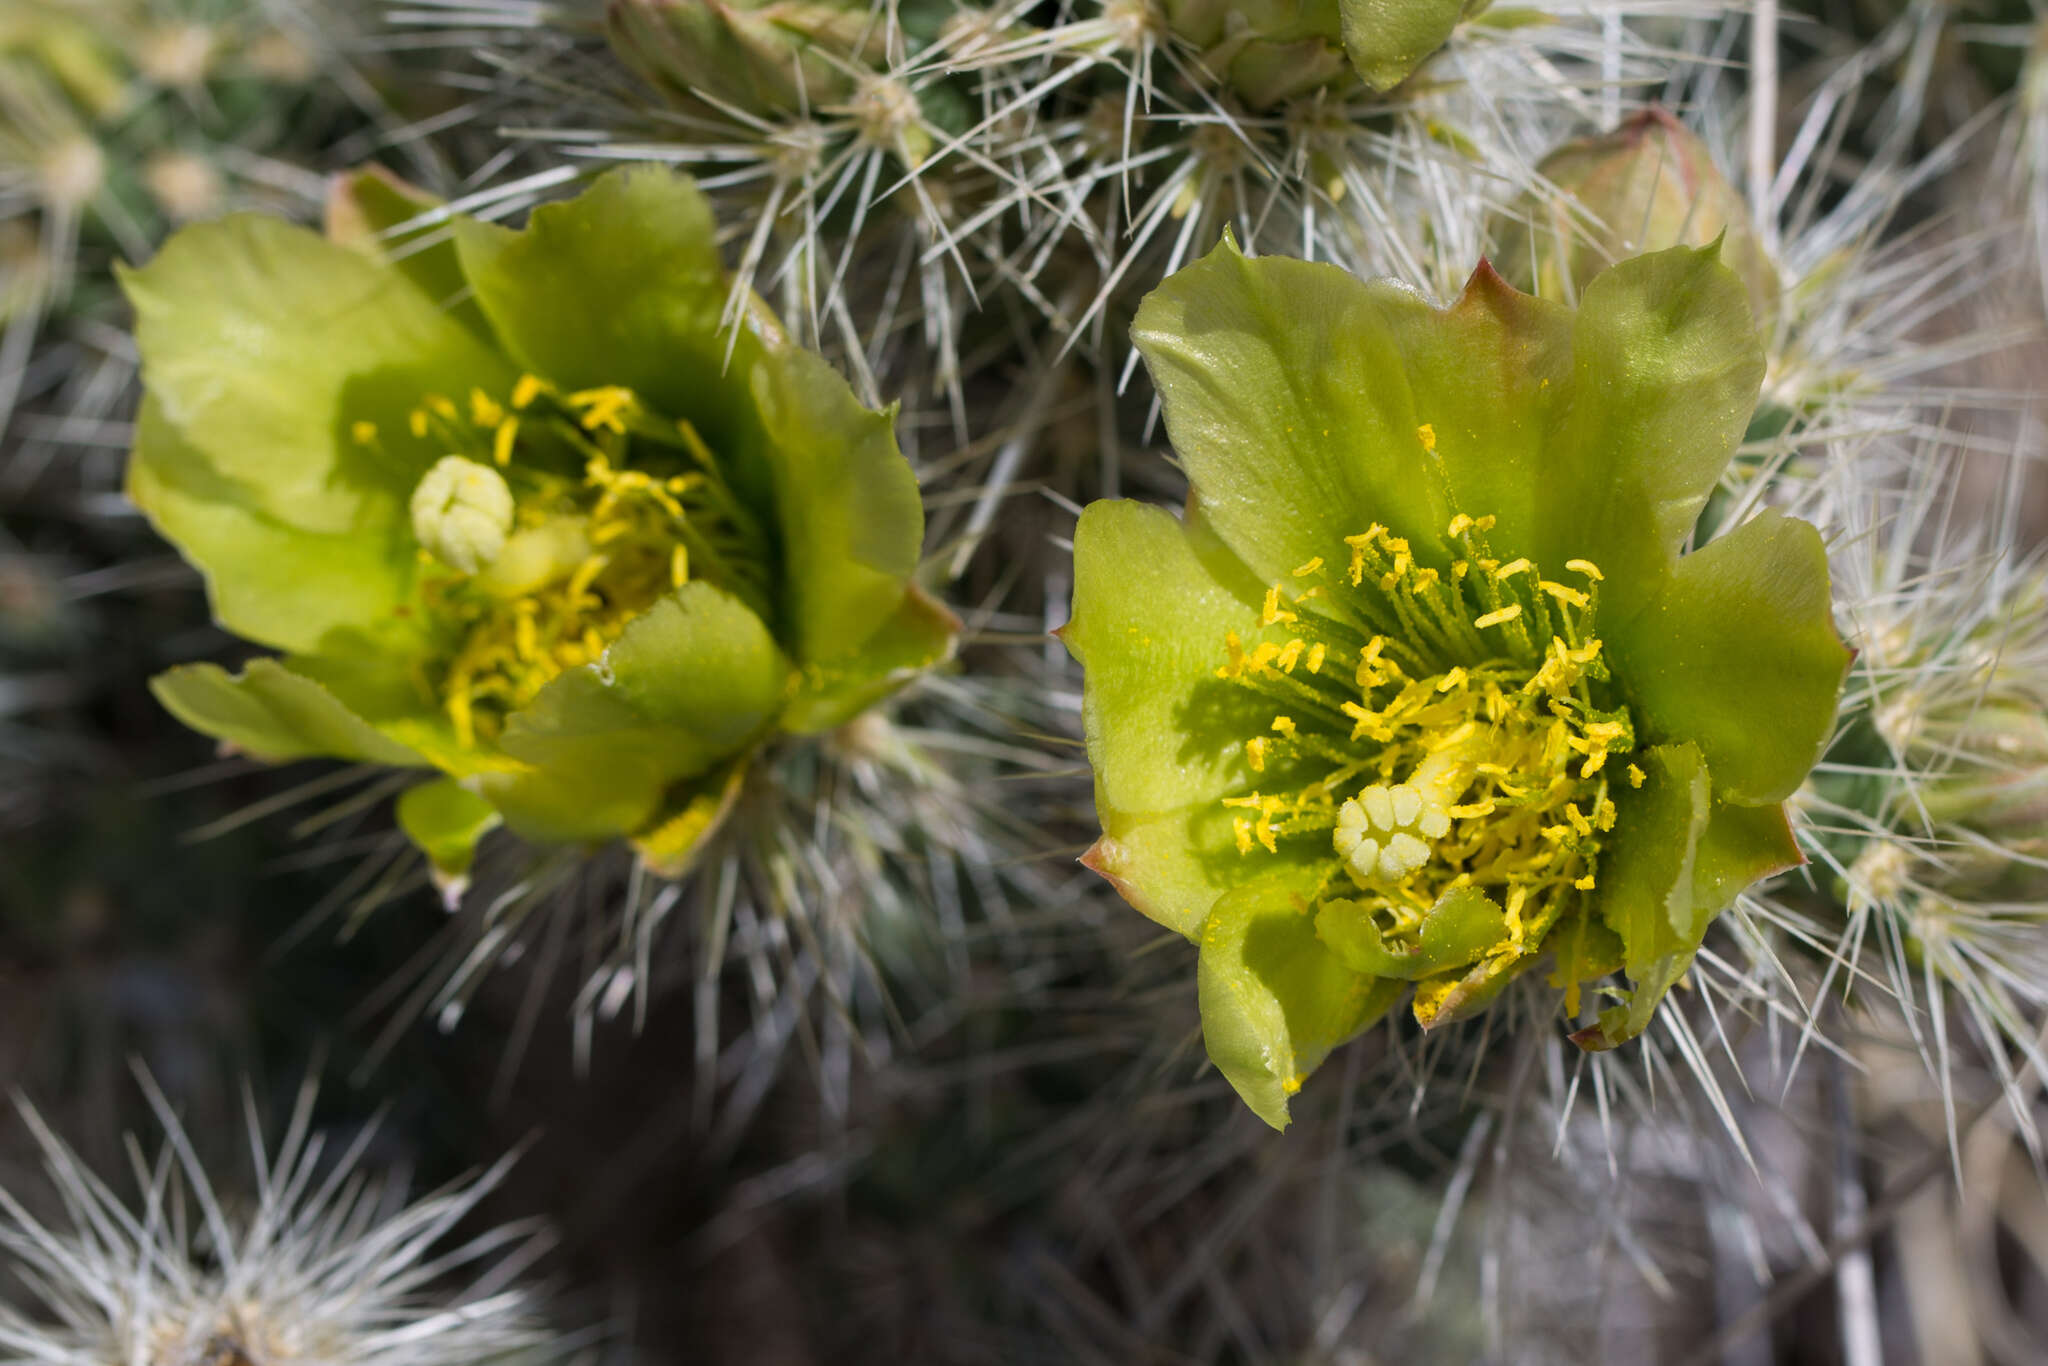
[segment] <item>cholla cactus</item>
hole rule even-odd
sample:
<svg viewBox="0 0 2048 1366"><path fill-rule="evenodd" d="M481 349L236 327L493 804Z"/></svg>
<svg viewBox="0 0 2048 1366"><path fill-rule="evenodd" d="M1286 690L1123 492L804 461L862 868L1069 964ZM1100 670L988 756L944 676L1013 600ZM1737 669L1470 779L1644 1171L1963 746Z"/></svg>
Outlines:
<svg viewBox="0 0 2048 1366"><path fill-rule="evenodd" d="M0 1191L0 1245L33 1307L0 1309L0 1348L14 1361L90 1366L138 1362L288 1365L345 1362L363 1366L472 1366L567 1359L569 1343L539 1321L536 1299L512 1283L545 1245L536 1229L508 1226L457 1242L457 1230L502 1180L510 1160L414 1203L361 1169L369 1130L344 1149L333 1148L312 1124L313 1089L305 1088L274 1154L250 1114L254 1188L247 1202L214 1183L165 1099L145 1077L144 1086L164 1128L164 1152L151 1163L135 1157L136 1204L93 1175L25 1103L20 1117L36 1136L66 1221L48 1225L31 1212L29 1198Z"/></svg>

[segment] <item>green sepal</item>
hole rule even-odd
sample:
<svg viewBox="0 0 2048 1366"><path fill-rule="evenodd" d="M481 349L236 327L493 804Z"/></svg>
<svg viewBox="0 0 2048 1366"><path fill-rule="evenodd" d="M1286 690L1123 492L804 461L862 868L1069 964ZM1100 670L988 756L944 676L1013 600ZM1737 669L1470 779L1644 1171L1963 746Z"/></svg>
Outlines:
<svg viewBox="0 0 2048 1366"><path fill-rule="evenodd" d="M1643 1032L1661 999L1687 970L1718 907L1702 906L1696 896L1695 878L1701 841L1710 821L1711 787L1708 768L1697 745L1652 746L1633 758L1646 777L1641 789L1616 793L1616 826L1600 859L1592 906L1623 944L1625 969L1633 987L1625 1003L1602 1011L1597 1024L1573 1035L1574 1040L1591 1051L1612 1048Z"/></svg>
<svg viewBox="0 0 2048 1366"><path fill-rule="evenodd" d="M239 501L284 525L319 534L375 536L404 517L404 503L417 479L445 451L410 432L408 418L427 393L503 392L514 378L501 359L402 274L382 262L274 218L238 215L185 228L147 266L121 274L134 310L143 377L162 420ZM357 439L358 423L375 430L370 440ZM136 463L153 458L144 447Z"/></svg>
<svg viewBox="0 0 2048 1366"><path fill-rule="evenodd" d="M417 752L383 735L321 685L271 659L251 660L241 674L233 675L211 662L181 666L151 679L150 690L177 719L189 727L261 759L275 763L314 756L404 767L423 766L426 761Z"/></svg>
<svg viewBox="0 0 2048 1366"><path fill-rule="evenodd" d="M1424 916L1412 942L1387 945L1366 903L1342 898L1325 898L1316 916L1317 933L1334 954L1352 970L1370 976L1412 981L1469 966L1507 938L1507 927L1502 909L1479 888L1468 886L1445 892Z"/></svg>
<svg viewBox="0 0 2048 1366"><path fill-rule="evenodd" d="M962 624L958 616L914 583L903 595L897 611L852 654L826 663L804 665L798 672L798 690L781 718L781 728L790 733L813 734L836 728L951 657Z"/></svg>
<svg viewBox="0 0 2048 1366"><path fill-rule="evenodd" d="M1084 669L1083 715L1103 836L1084 860L1144 914L1177 933L1193 936L1219 894L1259 870L1235 849L1230 813L1220 800L1250 786L1241 742L1269 726L1271 706L1249 691L1214 677L1232 629L1249 636L1259 628L1258 585L1199 521L1185 524L1162 509L1124 500L1090 504L1076 528L1072 618L1060 637Z"/></svg>
<svg viewBox="0 0 2048 1366"><path fill-rule="evenodd" d="M1771 509L1680 560L1662 591L1638 617L1605 633L1619 679L1631 695L1644 737L1655 742L1690 740L1698 745L1714 775L1716 791L1746 804L1777 802L1799 787L1832 734L1839 695L1852 656L1833 626L1825 548L1815 527Z"/></svg>
<svg viewBox="0 0 2048 1366"><path fill-rule="evenodd" d="M790 668L763 624L734 597L699 580L683 586L628 624L598 662L569 670L546 685L527 706L508 717L499 744L505 753L531 766L525 773L480 775L474 784L522 835L555 842L595 841L637 833L656 817L671 786L704 773L759 740L772 724L788 692Z"/></svg>
<svg viewBox="0 0 2048 1366"><path fill-rule="evenodd" d="M483 836L502 824L502 816L492 804L451 778L443 777L407 789L396 801L397 822L410 841L427 857L434 882L451 905L459 900L473 863L476 846Z"/></svg>
<svg viewBox="0 0 2048 1366"><path fill-rule="evenodd" d="M1271 871L1220 896L1200 929L1198 989L1205 1044L1211 1060L1255 1114L1278 1130L1289 1123L1289 1099L1331 1051L1382 1017L1406 987L1399 981L1374 979L1351 971L1317 938L1311 904L1320 880L1314 868L1280 868Z"/></svg>

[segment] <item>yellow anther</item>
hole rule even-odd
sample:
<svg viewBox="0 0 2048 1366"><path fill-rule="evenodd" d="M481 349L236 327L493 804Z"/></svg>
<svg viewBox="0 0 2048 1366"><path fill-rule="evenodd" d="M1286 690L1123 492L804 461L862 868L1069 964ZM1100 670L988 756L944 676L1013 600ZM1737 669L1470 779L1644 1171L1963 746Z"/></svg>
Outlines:
<svg viewBox="0 0 2048 1366"><path fill-rule="evenodd" d="M1475 523L1474 519L1463 513L1459 513L1452 518L1447 528L1447 537L1454 540L1460 538L1474 527Z"/></svg>
<svg viewBox="0 0 2048 1366"><path fill-rule="evenodd" d="M636 403L632 391L618 386L606 386L573 393L567 397L568 404L582 411L581 424L588 431L608 430L616 434L624 434L625 428L622 416Z"/></svg>
<svg viewBox="0 0 2048 1366"><path fill-rule="evenodd" d="M672 548L670 564L670 575L672 586L681 587L689 581L688 553L686 547L679 543Z"/></svg>
<svg viewBox="0 0 2048 1366"><path fill-rule="evenodd" d="M1497 523L1497 516L1490 514L1475 518L1474 529L1483 532L1493 530Z"/></svg>
<svg viewBox="0 0 2048 1366"><path fill-rule="evenodd" d="M1235 816L1232 822L1237 849L1240 855L1248 855L1253 847L1254 841L1252 830L1252 822L1244 816Z"/></svg>
<svg viewBox="0 0 2048 1366"><path fill-rule="evenodd" d="M1519 558L1499 567L1495 572L1495 577L1499 579L1506 579L1527 571L1532 568L1531 562L1525 558Z"/></svg>
<svg viewBox="0 0 2048 1366"><path fill-rule="evenodd" d="M497 425L493 441L493 458L495 463L502 467L510 465L519 428L519 420L515 417L507 417Z"/></svg>
<svg viewBox="0 0 2048 1366"><path fill-rule="evenodd" d="M1565 813L1572 826L1573 830L1582 838L1589 836L1593 833L1593 826L1584 814L1580 812L1576 803L1568 803L1565 807Z"/></svg>
<svg viewBox="0 0 2048 1366"><path fill-rule="evenodd" d="M1539 588L1546 593L1574 607L1584 609L1589 601L1586 594L1578 590L1546 580L1539 580Z"/></svg>
<svg viewBox="0 0 2048 1366"><path fill-rule="evenodd" d="M1310 673L1314 674L1319 672L1327 656L1327 645L1322 642L1316 642L1309 651L1307 662L1307 667Z"/></svg>
<svg viewBox="0 0 2048 1366"><path fill-rule="evenodd" d="M1246 666L1254 673L1262 671L1269 667L1281 654L1281 647L1270 641L1261 641L1254 649Z"/></svg>
<svg viewBox="0 0 2048 1366"><path fill-rule="evenodd" d="M1512 604L1481 616L1474 621L1474 627L1485 628L1504 624L1521 616L1523 610L1521 604Z"/></svg>
<svg viewBox="0 0 2048 1366"><path fill-rule="evenodd" d="M1263 602L1261 617L1261 625L1268 626L1285 622L1291 623L1298 619L1296 614L1283 608L1281 603L1279 586L1276 584L1268 589Z"/></svg>
<svg viewBox="0 0 2048 1366"><path fill-rule="evenodd" d="M425 404L436 415L449 422L457 420L459 412L454 403L444 395L430 394L425 397Z"/></svg>
<svg viewBox="0 0 2048 1366"><path fill-rule="evenodd" d="M1432 425L1426 423L1417 427L1417 436L1425 452L1434 452L1436 445L1436 435Z"/></svg>
<svg viewBox="0 0 2048 1366"><path fill-rule="evenodd" d="M504 417L504 409L480 389L472 387L469 397L472 424L480 428L496 428Z"/></svg>
<svg viewBox="0 0 2048 1366"><path fill-rule="evenodd" d="M1608 757L1608 751L1603 747L1595 747L1588 755L1580 773L1580 778L1590 778L1602 769Z"/></svg>
<svg viewBox="0 0 2048 1366"><path fill-rule="evenodd" d="M1279 667L1285 672L1292 673L1306 650L1306 642L1297 638L1290 641L1281 651L1276 660Z"/></svg>
<svg viewBox="0 0 2048 1366"><path fill-rule="evenodd" d="M1604 576L1595 564L1585 559L1573 559L1566 561L1565 567L1588 577L1597 582L1604 582Z"/></svg>
<svg viewBox="0 0 2048 1366"><path fill-rule="evenodd" d="M414 409L409 415L408 421L409 429L415 438L425 438L429 429L427 413L422 409Z"/></svg>
<svg viewBox="0 0 2048 1366"><path fill-rule="evenodd" d="M1634 764L1629 764L1627 771L1632 788L1640 789L1645 781L1645 773Z"/></svg>
<svg viewBox="0 0 2048 1366"><path fill-rule="evenodd" d="M1460 689L1464 686L1468 676L1464 667L1455 667L1443 676L1436 684L1436 691L1440 693L1451 693Z"/></svg>
<svg viewBox="0 0 2048 1366"><path fill-rule="evenodd" d="M1478 802L1448 807L1448 814L1455 819L1477 819L1493 814L1498 807L1493 798L1487 797Z"/></svg>
<svg viewBox="0 0 2048 1366"><path fill-rule="evenodd" d="M1579 890L1588 891L1595 889L1596 881L1594 874L1590 873L1574 881L1573 886Z"/></svg>
<svg viewBox="0 0 2048 1366"><path fill-rule="evenodd" d="M1242 639L1236 631L1228 631L1225 638L1227 657L1226 664L1218 668L1217 675L1221 678L1235 678L1243 672L1245 663Z"/></svg>
<svg viewBox="0 0 2048 1366"><path fill-rule="evenodd" d="M359 445L372 445L378 438L378 429L375 423L364 420L358 420L352 424L351 431L352 439Z"/></svg>
<svg viewBox="0 0 2048 1366"><path fill-rule="evenodd" d="M1274 718L1271 728L1275 733L1287 738L1293 738L1297 732L1297 726L1294 720L1290 717L1282 715Z"/></svg>
<svg viewBox="0 0 2048 1366"><path fill-rule="evenodd" d="M608 558L601 555L590 555L582 561L572 575L567 586L566 594L571 604L579 601L586 593L590 586L609 564Z"/></svg>
<svg viewBox="0 0 2048 1366"><path fill-rule="evenodd" d="M1304 578L1316 573L1323 568L1325 561L1321 556L1317 556L1292 571L1293 577Z"/></svg>
<svg viewBox="0 0 2048 1366"><path fill-rule="evenodd" d="M1248 763L1255 772L1264 772L1266 765L1266 754L1268 742L1265 737L1255 737L1246 741L1244 745L1245 755Z"/></svg>
<svg viewBox="0 0 2048 1366"><path fill-rule="evenodd" d="M523 374L516 383L511 394L511 403L514 409L523 410L531 405L546 387L543 381L531 374Z"/></svg>

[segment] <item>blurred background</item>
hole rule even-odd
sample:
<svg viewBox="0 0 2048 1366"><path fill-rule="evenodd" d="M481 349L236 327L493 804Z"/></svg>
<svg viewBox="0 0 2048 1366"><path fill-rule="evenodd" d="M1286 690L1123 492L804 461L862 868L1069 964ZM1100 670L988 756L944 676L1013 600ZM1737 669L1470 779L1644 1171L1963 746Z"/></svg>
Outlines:
<svg viewBox="0 0 2048 1366"><path fill-rule="evenodd" d="M2048 200L2048 23L2025 4L1667 0L1466 9L1446 46L1388 90L1257 77L1233 55L1276 44L1282 71L1321 71L1324 7L609 0L0 0L0 1077L19 1104L0 1124L3 1361L210 1366L327 1362L1563 1362L1967 1366L2048 1362L2048 1209L2039 1131L2048 973L2048 620L2040 562ZM1744 899L1641 1045L1594 1061L1569 1048L1533 991L1439 1037L1389 1023L1332 1058L1283 1137L1244 1112L1202 1059L1189 958L1074 862L1094 833L1074 667L1047 633L1064 620L1073 516L1092 497L1185 495L1124 336L1136 298L1230 227L1247 245L1399 276L1441 302L1487 252L1550 289L1545 263L1715 238L1753 286L1773 369L1722 510L1776 501L1828 533L1844 630L1862 651L1837 744L1798 804L1811 865ZM774 858L663 890L616 852L563 861L499 843L454 908L396 834L378 774L221 755L155 704L147 680L171 664L248 654L211 623L202 582L121 493L139 382L116 275L187 222L248 210L319 224L333 173L372 161L469 213L510 221L616 160L678 163L714 194L733 267L873 402L891 401L928 499L927 580L969 623L960 663L827 748L843 797L789 780L822 835L784 887ZM584 945L636 915L656 929L652 975L629 1000L589 967ZM219 1308L230 1282L244 1315L175 1340L149 1324ZM225 1234L302 1205L317 1214L241 1247ZM368 1183L360 1207L320 1203L352 1171ZM455 1192L405 1225L405 1193ZM390 1284L342 1309L350 1275ZM1525 246L1552 223L1569 249Z"/></svg>

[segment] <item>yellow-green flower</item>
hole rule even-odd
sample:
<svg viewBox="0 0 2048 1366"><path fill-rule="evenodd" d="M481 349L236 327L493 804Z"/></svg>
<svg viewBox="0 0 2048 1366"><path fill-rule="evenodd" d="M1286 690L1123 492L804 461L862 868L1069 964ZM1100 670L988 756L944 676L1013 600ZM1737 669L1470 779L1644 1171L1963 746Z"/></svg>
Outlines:
<svg viewBox="0 0 2048 1366"><path fill-rule="evenodd" d="M823 360L786 344L763 309L733 334L719 325L729 291L707 205L689 181L663 170L609 173L573 202L537 209L523 232L462 218L411 235L382 232L432 204L373 173L344 182L325 238L268 218L244 215L182 231L150 266L127 275L147 391L130 472L130 495L205 574L217 617L229 631L283 652L232 676L213 664L177 668L155 680L158 697L188 725L267 760L322 756L440 771L443 777L405 793L399 819L446 879L460 879L478 836L501 822L539 842L634 840L657 867L678 871L728 808L751 759L778 735L816 733L842 724L948 653L958 622L911 583L923 534L919 489L893 438L891 415L863 408Z"/></svg>
<svg viewBox="0 0 2048 1366"><path fill-rule="evenodd" d="M1799 860L1781 803L1802 781L1829 732L1848 655L1832 624L1824 548L1812 526L1769 512L1688 555L1678 554L1750 417L1764 366L1741 283L1705 250L1677 249L1623 263L1587 284L1578 311L1518 293L1483 265L1449 310L1320 264L1243 257L1229 242L1150 296L1134 325L1193 489L1185 519L1133 502L1095 503L1080 520L1070 646L1085 668L1084 714L1103 836L1087 857L1140 911L1199 944L1201 1004L1209 1056L1255 1111L1284 1126L1289 1098L1327 1054L1408 993L1425 1028L1471 1014L1541 960L1575 1016L1589 984L1621 971L1631 985L1594 987L1615 1001L1573 1037L1607 1048L1637 1034L1689 964L1711 919L1751 880Z"/></svg>

